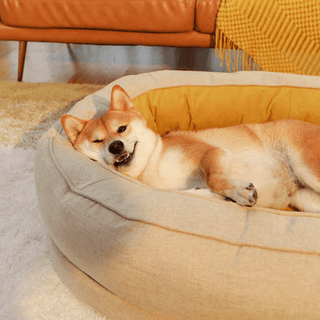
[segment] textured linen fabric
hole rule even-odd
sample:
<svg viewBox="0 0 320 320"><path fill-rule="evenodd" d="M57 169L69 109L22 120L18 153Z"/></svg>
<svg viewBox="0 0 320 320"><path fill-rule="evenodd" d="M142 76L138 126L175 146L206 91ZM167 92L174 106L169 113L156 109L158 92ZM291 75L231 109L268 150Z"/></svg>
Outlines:
<svg viewBox="0 0 320 320"><path fill-rule="evenodd" d="M320 296L320 215L301 212L290 212L256 207L246 208L214 198L207 198L179 191L160 190L149 187L131 178L93 162L74 150L58 121L39 141L35 168L37 191L40 209L52 241L51 250L54 266L62 279L76 295L99 311L112 319L255 319L318 319L320 312L319 300ZM197 94L203 89L209 100L209 104L203 103L203 113L211 112L215 101L222 102L219 92L232 104L234 112L240 112L235 100L240 102L239 93L244 88L241 98L247 98L247 106L242 109L243 117L234 117L231 122L232 109L225 109L225 115L219 118L226 120L228 125L235 122L252 121L246 115L247 111L264 110L258 112L260 122L270 120L270 115L280 118L306 116L305 120L320 123L319 113L316 101L307 98L309 94L318 101L320 79L314 77L256 72L242 72L231 74L192 72L163 71L154 73L124 77L82 100L69 113L84 119L101 116L109 107L111 90L114 84L120 84L133 99L138 108L148 117L156 115L157 123L163 130L168 129L158 121L167 119L154 112L154 106L161 109L168 107L167 93L176 88L179 96ZM197 100L187 98L189 114ZM296 106L291 100L302 95L302 105ZM157 100L161 95L152 93L164 91L164 105ZM185 108L176 106L183 123ZM217 102L217 112L223 110ZM169 129L175 124L168 122ZM285 113L279 110L287 107ZM288 108L296 111L288 113ZM261 99L270 95L270 99Z"/></svg>

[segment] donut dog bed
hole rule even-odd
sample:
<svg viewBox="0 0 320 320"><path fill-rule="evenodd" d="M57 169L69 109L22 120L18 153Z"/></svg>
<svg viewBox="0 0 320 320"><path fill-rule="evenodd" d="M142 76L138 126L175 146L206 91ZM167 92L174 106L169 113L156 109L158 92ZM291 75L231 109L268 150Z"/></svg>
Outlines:
<svg viewBox="0 0 320 320"><path fill-rule="evenodd" d="M294 211L276 210L256 207L248 208L224 200L186 192L155 189L90 160L73 149L59 121L38 142L35 167L36 186L40 210L49 233L52 262L59 276L74 294L110 319L150 320L157 319L292 319L320 319L320 215ZM316 77L262 72L242 72L231 74L197 72L162 71L122 78L77 103L69 113L84 120L99 117L109 108L111 88L117 83L126 90L141 113L146 117L149 127L161 134L175 129L187 130L236 125L242 123L263 122L290 118L320 124L320 79Z"/></svg>

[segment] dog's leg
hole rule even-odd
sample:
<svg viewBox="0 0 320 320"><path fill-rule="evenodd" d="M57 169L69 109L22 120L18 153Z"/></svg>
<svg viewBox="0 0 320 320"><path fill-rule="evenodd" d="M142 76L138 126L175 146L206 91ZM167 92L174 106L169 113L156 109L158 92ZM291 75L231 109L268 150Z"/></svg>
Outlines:
<svg viewBox="0 0 320 320"><path fill-rule="evenodd" d="M320 126L315 124L300 122L292 122L291 126L288 131L287 136L282 135L283 139L287 141L285 150L289 165L301 185L309 187L315 191L320 193ZM284 133L280 131L279 134Z"/></svg>
<svg viewBox="0 0 320 320"><path fill-rule="evenodd" d="M226 152L221 149L213 146L210 150L206 151L201 161L201 166L204 172L205 179L207 184L211 189L215 193L222 195L233 200L240 205L245 206L253 206L257 201L257 191L252 183L240 180L233 179L228 177L228 174L231 163Z"/></svg>
<svg viewBox="0 0 320 320"><path fill-rule="evenodd" d="M292 197L290 203L290 205L302 211L318 213L320 213L320 194L311 189L306 187L306 188L301 189L296 191L294 195Z"/></svg>
<svg viewBox="0 0 320 320"><path fill-rule="evenodd" d="M288 137L283 137L287 140L286 149L286 154L288 161L288 165L294 174L299 186L303 187L296 191L291 198L290 204L300 210L310 212L320 212L320 147L320 126L318 125L307 123L299 122L297 123L293 123L293 126Z"/></svg>

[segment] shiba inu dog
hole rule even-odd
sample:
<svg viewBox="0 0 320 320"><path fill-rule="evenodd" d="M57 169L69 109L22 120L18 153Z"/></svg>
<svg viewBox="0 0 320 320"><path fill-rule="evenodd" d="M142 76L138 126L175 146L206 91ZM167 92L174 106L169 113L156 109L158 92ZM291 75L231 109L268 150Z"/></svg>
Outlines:
<svg viewBox="0 0 320 320"><path fill-rule="evenodd" d="M251 206L256 205L278 209L289 205L302 211L320 212L320 126L295 120L283 120L261 124L245 124L224 128L215 128L197 131L176 131L160 136L146 126L146 120L137 110L129 96L120 86L116 85L112 90L110 108L101 118L85 121L66 114L61 119L62 126L76 150L93 160L103 163L152 187L174 189L207 188L243 206Z"/></svg>

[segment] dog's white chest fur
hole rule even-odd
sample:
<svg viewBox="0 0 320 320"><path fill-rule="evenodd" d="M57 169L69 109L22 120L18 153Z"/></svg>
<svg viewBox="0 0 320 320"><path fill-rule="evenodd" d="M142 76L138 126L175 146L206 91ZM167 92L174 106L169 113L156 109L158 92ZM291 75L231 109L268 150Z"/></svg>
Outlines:
<svg viewBox="0 0 320 320"><path fill-rule="evenodd" d="M196 187L202 188L207 186L205 182L202 170L198 167L194 165L190 159L186 158L185 154L180 149L169 149L162 153L162 142L160 141L154 151L150 158L149 163L140 177L141 181L153 187L171 189L188 189Z"/></svg>

